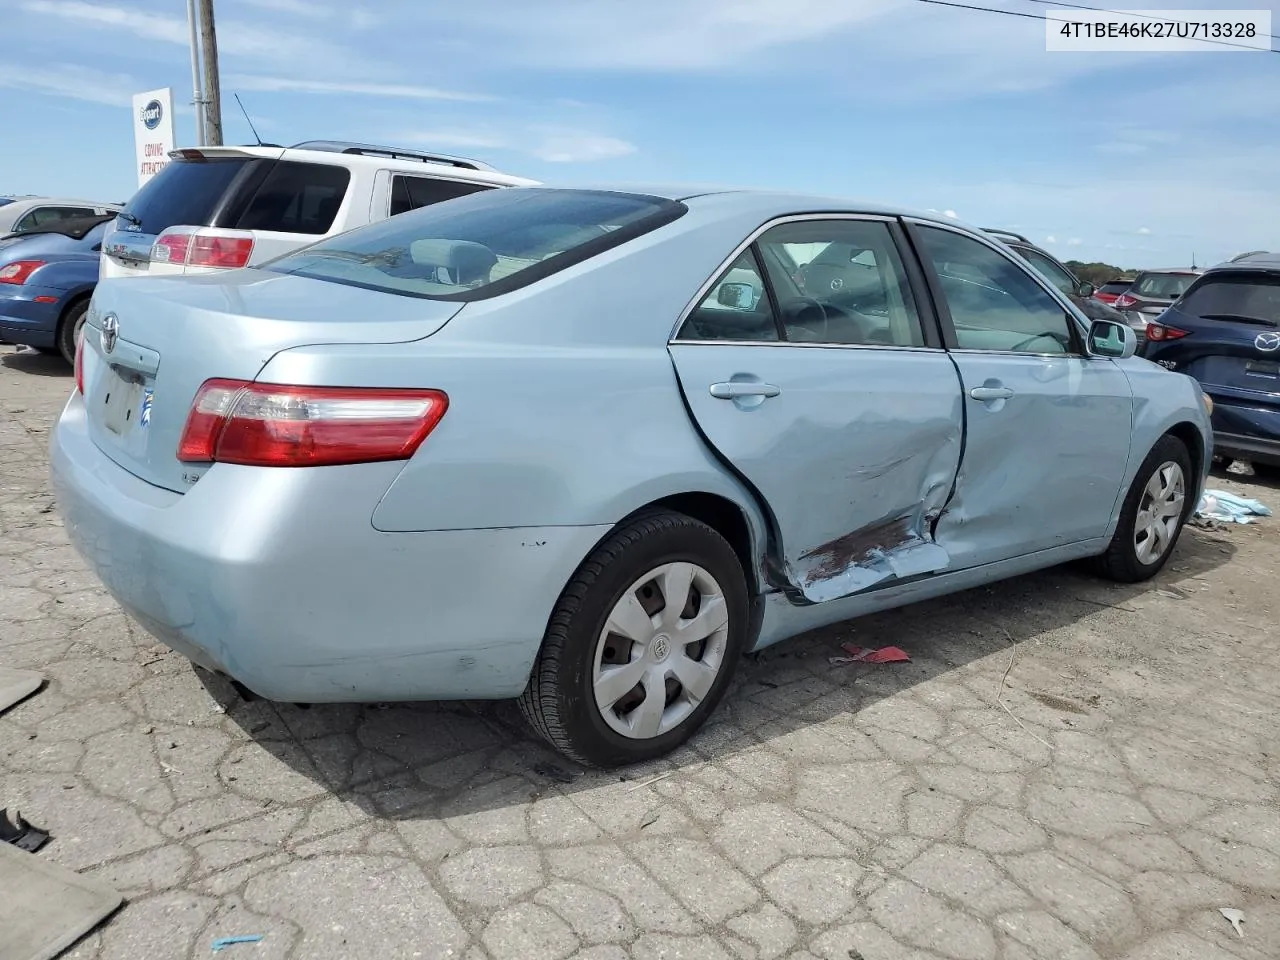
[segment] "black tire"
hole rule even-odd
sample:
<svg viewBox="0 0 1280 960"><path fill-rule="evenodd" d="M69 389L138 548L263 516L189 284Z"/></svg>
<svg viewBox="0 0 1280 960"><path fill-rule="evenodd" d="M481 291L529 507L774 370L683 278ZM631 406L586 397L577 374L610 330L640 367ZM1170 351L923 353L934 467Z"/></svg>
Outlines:
<svg viewBox="0 0 1280 960"><path fill-rule="evenodd" d="M553 612L528 685L520 700L521 711L534 730L564 755L587 766L610 767L642 762L667 754L689 738L715 708L730 683L747 638L749 614L748 590L742 567L732 547L713 528L682 514L664 511L639 515L614 531L581 566L563 591ZM610 613L629 587L648 572L673 561L698 564L716 580L725 599L728 616L727 641L719 671L706 696L678 726L644 740L623 736L608 725L596 704L592 681L597 644Z"/></svg>
<svg viewBox="0 0 1280 960"><path fill-rule="evenodd" d="M1106 553L1096 559L1096 569L1101 575L1119 582L1133 583L1145 581L1160 571L1172 554L1187 520L1196 507L1193 500L1195 485L1191 457L1184 443L1173 435L1165 435L1156 444L1144 460L1137 473L1123 504L1118 526ZM1144 563L1139 557L1135 540L1137 518L1144 499L1146 487L1157 471L1168 463L1176 463L1183 472L1185 493L1184 505L1175 531L1163 553L1152 562Z"/></svg>
<svg viewBox="0 0 1280 960"><path fill-rule="evenodd" d="M57 330L56 338L57 350L68 364L74 365L75 357L77 336L84 324L89 304L89 299L83 299L72 305L60 321Z"/></svg>

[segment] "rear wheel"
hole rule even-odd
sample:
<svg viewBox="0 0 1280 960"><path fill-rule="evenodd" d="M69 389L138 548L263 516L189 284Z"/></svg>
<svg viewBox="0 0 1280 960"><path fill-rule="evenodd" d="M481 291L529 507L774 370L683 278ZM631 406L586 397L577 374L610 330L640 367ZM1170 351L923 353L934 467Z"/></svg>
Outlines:
<svg viewBox="0 0 1280 960"><path fill-rule="evenodd" d="M59 323L56 336L57 344L57 350L68 364L74 364L76 348L86 320L89 300L81 300L70 308Z"/></svg>
<svg viewBox="0 0 1280 960"><path fill-rule="evenodd" d="M748 604L745 577L734 550L714 529L681 514L663 512L640 516L613 533L582 566L565 589L552 616L520 708L533 727L562 753L589 766L613 766L644 761L666 754L693 734L718 703L729 683L747 636Z"/></svg>
<svg viewBox="0 0 1280 960"><path fill-rule="evenodd" d="M1139 582L1154 576L1168 561L1185 523L1195 505L1190 502L1192 470L1191 459L1184 442L1167 434L1156 444L1139 469L1123 505L1119 523L1108 550L1097 562L1102 575L1121 582Z"/></svg>

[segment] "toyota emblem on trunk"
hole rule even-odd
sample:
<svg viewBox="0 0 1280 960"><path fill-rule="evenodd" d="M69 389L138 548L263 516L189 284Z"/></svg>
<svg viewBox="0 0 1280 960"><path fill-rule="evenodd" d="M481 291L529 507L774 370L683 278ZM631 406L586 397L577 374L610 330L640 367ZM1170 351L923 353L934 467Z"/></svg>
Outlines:
<svg viewBox="0 0 1280 960"><path fill-rule="evenodd" d="M1259 333L1254 342L1257 349L1264 352L1273 352L1280 348L1280 333L1268 333Z"/></svg>
<svg viewBox="0 0 1280 960"><path fill-rule="evenodd" d="M101 331L100 342L103 352L109 354L114 350L119 336L119 324L116 315L108 314L103 318Z"/></svg>

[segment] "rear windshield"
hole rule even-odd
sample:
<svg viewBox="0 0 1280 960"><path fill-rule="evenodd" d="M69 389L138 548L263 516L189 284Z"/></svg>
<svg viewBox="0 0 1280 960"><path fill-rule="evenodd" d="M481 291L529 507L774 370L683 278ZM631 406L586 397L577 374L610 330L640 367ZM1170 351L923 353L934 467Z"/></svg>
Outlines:
<svg viewBox="0 0 1280 960"><path fill-rule="evenodd" d="M1114 281L1105 283L1099 288L1098 292L1105 293L1114 293L1118 294L1127 291L1132 285L1133 281L1127 280L1125 281Z"/></svg>
<svg viewBox="0 0 1280 960"><path fill-rule="evenodd" d="M1280 276L1241 273L1207 277L1189 293L1179 307L1184 313L1197 317L1230 321L1241 317L1247 320L1266 321L1266 325L1280 326Z"/></svg>
<svg viewBox="0 0 1280 960"><path fill-rule="evenodd" d="M662 198L603 191L514 188L476 193L417 210L343 234L272 260L266 269L402 295L447 300L477 300L512 291L671 222L685 212L684 204Z"/></svg>
<svg viewBox="0 0 1280 960"><path fill-rule="evenodd" d="M1131 289L1138 297L1175 300L1182 295L1197 277L1190 274L1151 273L1142 275Z"/></svg>
<svg viewBox="0 0 1280 960"><path fill-rule="evenodd" d="M142 233L157 234L174 225L209 226L235 178L254 160L246 157L193 160L172 160L133 196L124 210L139 222L132 224Z"/></svg>

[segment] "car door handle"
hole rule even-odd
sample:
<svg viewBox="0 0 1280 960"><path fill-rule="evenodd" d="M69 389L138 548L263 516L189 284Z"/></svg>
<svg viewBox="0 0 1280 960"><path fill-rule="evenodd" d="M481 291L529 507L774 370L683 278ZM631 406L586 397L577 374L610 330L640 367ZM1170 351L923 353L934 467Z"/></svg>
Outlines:
<svg viewBox="0 0 1280 960"><path fill-rule="evenodd" d="M778 396L781 391L779 387L772 384L755 381L732 381L710 384L709 391L712 396L719 399L734 399L746 397L755 397L770 398Z"/></svg>
<svg viewBox="0 0 1280 960"><path fill-rule="evenodd" d="M1014 391L1008 387L986 386L972 388L969 393L971 397L975 400L987 402L989 401L1008 399L1014 397Z"/></svg>

